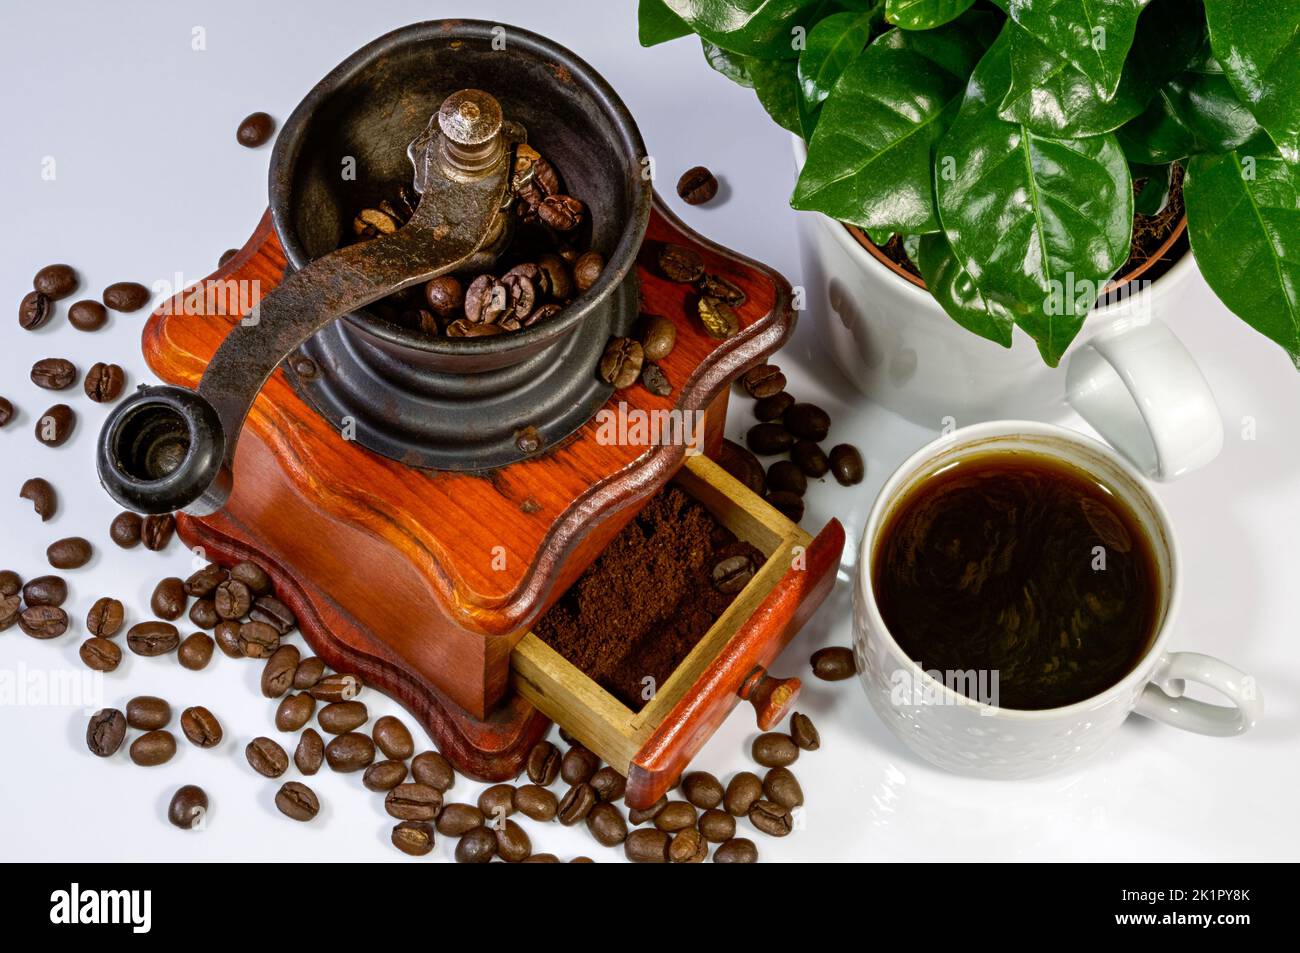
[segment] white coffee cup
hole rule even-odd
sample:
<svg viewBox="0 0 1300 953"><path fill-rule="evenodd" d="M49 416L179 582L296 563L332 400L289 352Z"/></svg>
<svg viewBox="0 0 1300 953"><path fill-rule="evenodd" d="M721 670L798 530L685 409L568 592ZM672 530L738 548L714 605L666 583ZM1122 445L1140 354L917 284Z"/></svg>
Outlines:
<svg viewBox="0 0 1300 953"><path fill-rule="evenodd" d="M1214 657L1188 652L1169 652L1166 648L1178 617L1181 567L1169 516L1135 468L1109 446L1056 425L1024 421L993 421L955 430L918 450L889 477L873 505L862 537L854 593L854 654L860 678L873 708L895 735L925 759L945 769L990 778L1015 779L1043 774L1080 761L1100 749L1131 712L1200 734L1223 736L1241 734L1253 726L1262 712L1262 700L1253 678ZM1110 688L1079 703L1045 710L1013 710L969 699L942 673L927 673L903 651L887 629L875 600L871 569L879 533L893 507L915 486L966 454L987 452L1023 452L1065 461L1099 479L1126 503L1149 538L1157 561L1159 580L1159 621L1153 643L1131 672ZM1227 707L1183 697L1188 680L1213 688L1233 703Z"/></svg>

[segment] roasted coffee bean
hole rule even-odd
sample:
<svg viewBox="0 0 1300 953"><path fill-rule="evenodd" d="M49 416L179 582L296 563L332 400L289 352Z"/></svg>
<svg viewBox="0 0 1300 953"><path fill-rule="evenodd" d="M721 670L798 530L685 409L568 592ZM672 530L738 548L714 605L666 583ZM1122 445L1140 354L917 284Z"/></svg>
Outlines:
<svg viewBox="0 0 1300 953"><path fill-rule="evenodd" d="M168 810L168 819L171 824L184 830L202 829L210 801L203 789L195 785L185 785L178 789L171 799Z"/></svg>
<svg viewBox="0 0 1300 953"><path fill-rule="evenodd" d="M704 838L711 843L722 843L734 837L736 828L735 818L724 810L716 809L711 809L703 812L699 819L697 827Z"/></svg>
<svg viewBox="0 0 1300 953"><path fill-rule="evenodd" d="M757 400L754 405L754 415L759 421L766 422L775 421L782 417L787 408L794 404L794 399L788 392L783 391Z"/></svg>
<svg viewBox="0 0 1300 953"><path fill-rule="evenodd" d="M483 274L474 279L466 290L463 308L466 320L472 324L494 324L506 311L509 306L509 291L500 280L489 274Z"/></svg>
<svg viewBox="0 0 1300 953"><path fill-rule="evenodd" d="M155 696L135 696L128 702L126 713L127 723L133 728L141 730L155 730L164 728L170 723L172 715L171 705L163 699Z"/></svg>
<svg viewBox="0 0 1300 953"><path fill-rule="evenodd" d="M272 584L271 578L260 566L250 561L241 561L231 568L229 574L230 578L245 585L254 596L266 595L270 591Z"/></svg>
<svg viewBox="0 0 1300 953"><path fill-rule="evenodd" d="M402 784L406 779L409 770L403 761L395 760L383 760L375 763L366 768L363 777L363 785L369 790L377 792L387 792Z"/></svg>
<svg viewBox="0 0 1300 953"><path fill-rule="evenodd" d="M88 370L84 383L84 392L93 402L103 403L113 402L121 394L125 383L125 373L119 365L97 362Z"/></svg>
<svg viewBox="0 0 1300 953"><path fill-rule="evenodd" d="M786 378L777 365L771 364L760 364L750 369L743 374L740 379L741 386L752 397L758 399L770 397L784 390L786 383Z"/></svg>
<svg viewBox="0 0 1300 953"><path fill-rule="evenodd" d="M465 298L464 288L459 280L450 275L443 275L430 280L425 286L424 291L427 302L431 310L440 317L447 318L462 308Z"/></svg>
<svg viewBox="0 0 1300 953"><path fill-rule="evenodd" d="M826 681L838 681L848 679L856 673L856 667L852 650L845 647L828 647L816 651L810 658L810 663L815 676Z"/></svg>
<svg viewBox="0 0 1300 953"><path fill-rule="evenodd" d="M8 597L18 595L24 586L21 577L15 572L11 570L0 571L0 597Z"/></svg>
<svg viewBox="0 0 1300 953"><path fill-rule="evenodd" d="M519 787L514 793L514 805L518 811L535 820L542 821L554 820L558 812L559 799L551 790L536 784L529 784Z"/></svg>
<svg viewBox="0 0 1300 953"><path fill-rule="evenodd" d="M370 239L382 234L391 234L397 230L401 224L393 210L367 208L358 213L353 222L353 228L356 235L364 239Z"/></svg>
<svg viewBox="0 0 1300 953"><path fill-rule="evenodd" d="M428 823L420 821L402 821L393 827L390 837L392 844L400 851L411 856L424 856L432 851L435 842L434 827Z"/></svg>
<svg viewBox="0 0 1300 953"><path fill-rule="evenodd" d="M375 746L369 736L358 732L349 732L335 736L326 746L325 753L327 762L332 770L341 773L355 772L369 766L375 759Z"/></svg>
<svg viewBox="0 0 1300 953"><path fill-rule="evenodd" d="M278 705L275 716L275 723L278 731L295 732L302 728L310 719L315 709L316 701L308 693L302 692L285 697Z"/></svg>
<svg viewBox="0 0 1300 953"><path fill-rule="evenodd" d="M708 858L708 843L700 832L694 829L687 829L679 832L672 838L669 848L669 859L671 863L702 863Z"/></svg>
<svg viewBox="0 0 1300 953"><path fill-rule="evenodd" d="M717 461L722 468L753 492L761 495L765 488L765 479L763 466L751 452L737 443L724 439Z"/></svg>
<svg viewBox="0 0 1300 953"><path fill-rule="evenodd" d="M258 111L247 116L240 123L237 129L236 137L239 144L248 148L257 148L271 139L276 123L266 112Z"/></svg>
<svg viewBox="0 0 1300 953"><path fill-rule="evenodd" d="M324 742L318 732L311 728L306 728L300 738L294 754L294 763L301 773L308 776L314 775L319 769L324 759Z"/></svg>
<svg viewBox="0 0 1300 953"><path fill-rule="evenodd" d="M810 403L794 403L785 410L782 416L782 423L796 438L816 442L825 438L830 428L830 417L822 408Z"/></svg>
<svg viewBox="0 0 1300 953"><path fill-rule="evenodd" d="M749 449L754 453L761 456L770 456L785 452L790 449L793 443L793 436L779 424L774 422L763 422L755 425L746 432L746 443Z"/></svg>
<svg viewBox="0 0 1300 953"><path fill-rule="evenodd" d="M36 330L45 324L53 311L53 304L49 297L38 291L33 290L27 293L20 302L18 317L20 327L26 330Z"/></svg>
<svg viewBox="0 0 1300 953"><path fill-rule="evenodd" d="M223 619L232 620L241 618L247 615L252 605L252 594L246 585L234 579L227 579L219 584L214 591L213 596L214 606L219 617Z"/></svg>
<svg viewBox="0 0 1300 953"><path fill-rule="evenodd" d="M455 773L451 764L444 756L434 751L426 751L416 756L412 761L411 769L413 778L420 783L426 784L444 792L454 785Z"/></svg>
<svg viewBox="0 0 1300 953"><path fill-rule="evenodd" d="M703 326L710 337L721 340L731 338L737 334L740 328L739 319L732 307L721 300L702 295L697 302L697 310Z"/></svg>
<svg viewBox="0 0 1300 953"><path fill-rule="evenodd" d="M171 760L177 750L174 736L166 730L152 730L136 738L129 748L130 759L138 765L148 767L161 765Z"/></svg>
<svg viewBox="0 0 1300 953"><path fill-rule="evenodd" d="M654 363L646 363L643 367L641 377L642 385L651 393L660 397L670 396L672 392L672 387L662 369Z"/></svg>
<svg viewBox="0 0 1300 953"><path fill-rule="evenodd" d="M211 596L219 584L226 580L228 574L223 568L213 563L210 563L203 568L190 575L182 584L187 595L199 598L206 598Z"/></svg>
<svg viewBox="0 0 1300 953"><path fill-rule="evenodd" d="M661 795L661 797L653 804L647 808L641 809L632 809L629 813L629 820L632 824L637 825L642 824L654 819L661 810L669 803L666 795Z"/></svg>
<svg viewBox="0 0 1300 953"><path fill-rule="evenodd" d="M625 858L632 863L667 863L669 846L671 840L670 835L655 828L645 828L631 831L623 842Z"/></svg>
<svg viewBox="0 0 1300 953"><path fill-rule="evenodd" d="M238 254L239 249L235 248L230 248L225 251L219 256L218 263L219 268L224 267L234 256Z"/></svg>
<svg viewBox="0 0 1300 953"><path fill-rule="evenodd" d="M384 806L389 815L399 820L411 820L430 821L436 818L442 806L442 795L436 788L416 782L399 784L391 789L386 796Z"/></svg>
<svg viewBox="0 0 1300 953"><path fill-rule="evenodd" d="M11 595L0 595L0 632L5 631L19 623L22 609L22 601L20 595L15 594Z"/></svg>
<svg viewBox="0 0 1300 953"><path fill-rule="evenodd" d="M787 767L775 767L767 772L763 781L763 789L765 798L791 810L804 804L804 796L800 785L794 774Z"/></svg>
<svg viewBox="0 0 1300 953"><path fill-rule="evenodd" d="M293 645L281 645L268 659L261 674L260 685L262 693L266 698L279 698L288 691L293 682L293 677L300 659L300 651Z"/></svg>
<svg viewBox="0 0 1300 953"><path fill-rule="evenodd" d="M790 765L797 760L800 750L794 743L790 736L779 732L767 732L757 736L751 744L751 756L755 762L766 767L782 767Z"/></svg>
<svg viewBox="0 0 1300 953"><path fill-rule="evenodd" d="M573 283L579 293L585 292L593 286L598 280L605 267L605 258L598 252L592 250L586 252L577 258L573 265Z"/></svg>
<svg viewBox="0 0 1300 953"><path fill-rule="evenodd" d="M722 803L724 790L720 781L713 775L703 771L689 772L681 778L680 787L683 794L690 803L701 809L706 810L718 807Z"/></svg>
<svg viewBox="0 0 1300 953"><path fill-rule="evenodd" d="M19 629L30 637L42 640L57 638L67 632L69 621L67 614L62 608L51 606L28 606L21 611L18 618Z"/></svg>
<svg viewBox="0 0 1300 953"><path fill-rule="evenodd" d="M765 496L765 501L792 522L797 523L802 520L805 510L805 505L801 497L796 493L780 490L770 489Z"/></svg>
<svg viewBox="0 0 1300 953"><path fill-rule="evenodd" d="M447 836L458 837L477 827L485 826L485 818L481 811L474 805L453 802L445 805L439 815L436 823L437 831Z"/></svg>
<svg viewBox="0 0 1300 953"><path fill-rule="evenodd" d="M225 620L217 623L214 629L214 638L218 646L227 657L234 658L243 658L243 652L239 637L240 623L233 621Z"/></svg>
<svg viewBox="0 0 1300 953"><path fill-rule="evenodd" d="M213 629L220 621L215 610L215 606L211 599L200 598L192 605L188 614L189 619L193 624L201 629Z"/></svg>
<svg viewBox="0 0 1300 953"><path fill-rule="evenodd" d="M456 863L472 864L489 863L495 855L497 850L497 838L493 831L484 826L479 826L463 834L458 842L454 852Z"/></svg>
<svg viewBox="0 0 1300 953"><path fill-rule="evenodd" d="M629 387L637 381L643 362L643 352L640 344L634 340L616 337L610 340L599 362L600 378L618 390Z"/></svg>
<svg viewBox="0 0 1300 953"><path fill-rule="evenodd" d="M522 827L512 820L505 820L503 823L493 828L497 841L497 854L504 861L508 863L516 863L524 861L531 855L532 847L530 839Z"/></svg>
<svg viewBox="0 0 1300 953"><path fill-rule="evenodd" d="M751 808L748 816L752 825L761 832L774 837L783 837L789 834L793 829L793 815L789 808L775 802L767 800L758 800Z"/></svg>
<svg viewBox="0 0 1300 953"><path fill-rule="evenodd" d="M90 561L94 551L89 541L80 537L67 537L56 541L48 546L46 551L47 559L52 567L59 569L75 569L83 566Z"/></svg>
<svg viewBox="0 0 1300 953"><path fill-rule="evenodd" d="M338 735L353 731L365 724L369 719L368 711L364 703L356 701L345 701L327 704L320 711L317 717L320 727L329 734Z"/></svg>
<svg viewBox="0 0 1300 953"><path fill-rule="evenodd" d="M132 652L142 656L153 657L162 655L176 650L180 642L179 632L174 625L166 622L149 621L136 624L129 629L127 635L127 643Z"/></svg>
<svg viewBox="0 0 1300 953"><path fill-rule="evenodd" d="M173 621L179 618L184 612L187 601L187 597L183 581L177 577L168 577L161 580L154 588L150 602L151 609L156 616L167 621Z"/></svg>
<svg viewBox="0 0 1300 953"><path fill-rule="evenodd" d="M30 377L33 383L42 388L50 390L63 390L72 385L77 379L77 369L70 361L60 358L46 358L37 361L31 368Z"/></svg>
<svg viewBox="0 0 1300 953"><path fill-rule="evenodd" d="M114 643L106 639L97 637L91 637L80 646L79 651L80 658L90 669L106 673L114 671L120 664L122 656L121 649Z"/></svg>
<svg viewBox="0 0 1300 953"><path fill-rule="evenodd" d="M296 821L305 822L312 820L318 813L320 808L318 797L312 789L299 781L288 781L281 786L275 797L276 807L286 816Z"/></svg>
<svg viewBox="0 0 1300 953"><path fill-rule="evenodd" d="M626 788L626 779L613 768L606 765L595 772L589 782L596 792L599 799L604 802L613 802L621 799L624 795Z"/></svg>
<svg viewBox="0 0 1300 953"><path fill-rule="evenodd" d="M654 362L661 361L671 353L675 344L676 334L676 325L665 317L658 315L644 315L640 322L638 336L646 360Z"/></svg>
<svg viewBox="0 0 1300 953"><path fill-rule="evenodd" d="M625 840L628 834L628 825L621 811L612 803L602 802L594 805L588 813L586 819L588 830L599 843L607 847L617 846Z"/></svg>
<svg viewBox="0 0 1300 953"><path fill-rule="evenodd" d="M110 526L110 537L115 544L122 548L132 548L140 542L142 521L140 516L134 513L124 511L114 518Z"/></svg>
<svg viewBox="0 0 1300 953"><path fill-rule="evenodd" d="M0 428L6 425L14 418L14 408L12 403L6 398L0 396Z"/></svg>
<svg viewBox="0 0 1300 953"><path fill-rule="evenodd" d="M262 622L250 621L240 625L238 633L239 646L243 656L251 658L269 658L279 647L279 635L274 628Z"/></svg>
<svg viewBox="0 0 1300 953"><path fill-rule="evenodd" d="M214 648L214 640L204 632L194 632L185 638L178 647L177 651L179 664L188 670L197 671L205 669L212 659Z"/></svg>
<svg viewBox="0 0 1300 953"><path fill-rule="evenodd" d="M738 308L745 304L747 297L743 289L724 277L712 274L705 274L696 284L697 289L702 296L718 299L733 308Z"/></svg>
<svg viewBox="0 0 1300 953"><path fill-rule="evenodd" d="M260 595L255 598L252 608L249 613L251 620L264 623L270 625L282 636L289 634L296 626L296 617L283 602L270 595Z"/></svg>
<svg viewBox="0 0 1300 953"><path fill-rule="evenodd" d="M315 686L325 674L326 668L324 661L318 657L312 656L300 661L293 678L293 688L300 691L309 689Z"/></svg>
<svg viewBox="0 0 1300 953"><path fill-rule="evenodd" d="M403 760L411 758L414 752L414 743L409 729L395 716L382 716L376 722L372 731L372 737L377 747L390 759Z"/></svg>
<svg viewBox="0 0 1300 953"><path fill-rule="evenodd" d="M560 802L557 816L560 823L566 826L572 826L584 820L598 800L597 794L592 786L587 783L579 783L572 786L563 797Z"/></svg>
<svg viewBox="0 0 1300 953"><path fill-rule="evenodd" d="M697 166L689 169L681 175L677 183L677 193L682 200L691 205L699 205L707 202L714 198L718 190L718 181L710 170L704 166Z"/></svg>
<svg viewBox="0 0 1300 953"><path fill-rule="evenodd" d="M542 276L542 290L555 301L564 301L570 298L574 289L573 277L569 265L558 255L551 253L544 253L537 258L537 266Z"/></svg>
<svg viewBox="0 0 1300 953"><path fill-rule="evenodd" d="M718 591L729 594L737 593L747 585L754 575L756 568L748 555L737 555L722 559L714 565L711 574L713 585Z"/></svg>
<svg viewBox="0 0 1300 953"><path fill-rule="evenodd" d="M505 332L504 328L497 324L491 324L487 323L475 324L465 319L457 319L449 324L446 331L448 337L455 338L496 336Z"/></svg>
<svg viewBox="0 0 1300 953"><path fill-rule="evenodd" d="M521 323L525 322L536 306L538 293L533 280L521 270L524 266L513 269L501 278L501 283L507 290L507 309L500 320L503 325L511 318ZM537 266L529 266L535 271Z"/></svg>
<svg viewBox="0 0 1300 953"><path fill-rule="evenodd" d="M175 529L175 520L173 514L151 514L144 517L141 529L141 539L145 548L151 551L160 551L166 548L171 542Z"/></svg>
<svg viewBox="0 0 1300 953"><path fill-rule="evenodd" d="M558 194L546 196L536 207L536 215L544 225L557 231L570 231L580 224L585 214L585 207L581 200L569 195ZM575 278L581 287L578 265L582 263L581 257L575 265Z"/></svg>
<svg viewBox="0 0 1300 953"><path fill-rule="evenodd" d="M69 323L77 330L85 332L93 332L99 330L107 323L108 317L107 309L98 301L88 299L78 301L71 305L68 310Z"/></svg>
<svg viewBox="0 0 1300 953"><path fill-rule="evenodd" d="M562 759L560 773L562 780L571 785L588 782L600 766L600 759L593 752L581 745L575 745L567 751Z"/></svg>
<svg viewBox="0 0 1300 953"><path fill-rule="evenodd" d="M561 862L557 856L553 854L542 852L544 853L531 854L520 862L533 864L540 863L559 863Z"/></svg>
<svg viewBox="0 0 1300 953"><path fill-rule="evenodd" d="M841 485L848 486L860 483L865 475L865 465L860 452L854 446L847 444L839 444L831 448L828 456L831 473Z"/></svg>
<svg viewBox="0 0 1300 953"><path fill-rule="evenodd" d="M35 512L42 522L48 521L57 511L57 494L53 486L46 480L42 478L32 478L25 481L20 489L19 497L32 503Z"/></svg>
<svg viewBox="0 0 1300 953"><path fill-rule="evenodd" d="M791 716L790 731L792 739L801 750L808 751L817 750L820 746L820 739L819 734L811 719L805 714L796 712Z"/></svg>
<svg viewBox="0 0 1300 953"><path fill-rule="evenodd" d="M331 702L347 701L356 698L362 688L362 684L356 676L349 674L336 673L322 677L309 691L318 701Z"/></svg>
<svg viewBox="0 0 1300 953"><path fill-rule="evenodd" d="M194 706L183 710L180 719L181 731L191 743L200 748L212 748L218 745L223 737L223 731L219 721L205 706Z"/></svg>
<svg viewBox="0 0 1300 953"><path fill-rule="evenodd" d="M807 476L813 478L820 478L828 472L830 463L826 455L815 442L801 440L795 442L790 452L791 461Z"/></svg>
<svg viewBox="0 0 1300 953"><path fill-rule="evenodd" d="M108 597L101 597L95 601L88 613L86 620L87 633L95 637L110 638L118 633L123 625L124 617L124 606L119 600Z"/></svg>
<svg viewBox="0 0 1300 953"><path fill-rule="evenodd" d="M515 812L514 796L516 787L507 783L500 783L489 786L482 791L477 801L478 807L487 819L486 823L491 827Z"/></svg>
<svg viewBox="0 0 1300 953"><path fill-rule="evenodd" d="M101 300L111 310L127 313L136 311L148 304L150 299L150 291L144 286L135 282L118 282L108 286L102 293Z"/></svg>
<svg viewBox="0 0 1300 953"><path fill-rule="evenodd" d="M67 404L58 404L49 408L38 418L35 428L36 440L47 446L58 447L67 441L76 427L76 414Z"/></svg>
<svg viewBox="0 0 1300 953"><path fill-rule="evenodd" d="M654 819L655 826L661 830L672 833L695 825L698 815L695 806L686 801L669 800L657 814Z"/></svg>
<svg viewBox="0 0 1300 953"><path fill-rule="evenodd" d="M259 736L250 741L245 749L245 755L249 764L257 773L269 778L278 778L288 769L289 759L283 747L270 738Z"/></svg>
<svg viewBox="0 0 1300 953"><path fill-rule="evenodd" d="M61 606L66 600L68 593L66 581L55 575L44 575L28 581L22 588L23 599L27 606Z"/></svg>
<svg viewBox="0 0 1300 953"><path fill-rule="evenodd" d="M727 786L724 796L724 807L729 814L739 817L747 815L752 805L762 797L762 782L754 772L742 771L733 776Z"/></svg>
<svg viewBox="0 0 1300 953"><path fill-rule="evenodd" d="M33 286L35 290L45 295L54 301L60 300L73 294L79 286L79 279L75 270L67 264L51 264L40 269L33 278Z"/></svg>
<svg viewBox="0 0 1300 953"><path fill-rule="evenodd" d="M749 864L758 862L758 852L755 844L747 838L733 838L720 845L714 853L714 863L740 863Z"/></svg>
<svg viewBox="0 0 1300 953"><path fill-rule="evenodd" d="M804 473L790 460L778 460L771 464L767 472L767 485L773 491L792 493L801 497L806 493L807 479Z"/></svg>
<svg viewBox="0 0 1300 953"><path fill-rule="evenodd" d="M127 727L127 719L119 709L104 708L94 713L89 720L86 733L86 745L92 753L100 757L110 757L119 749L125 738Z"/></svg>
<svg viewBox="0 0 1300 953"><path fill-rule="evenodd" d="M558 775L561 761L561 756L557 748L548 741L540 741L530 751L527 761L527 774L530 780L536 784L546 786L552 784Z"/></svg>
<svg viewBox="0 0 1300 953"><path fill-rule="evenodd" d="M658 253L658 264L665 277L672 281L682 283L694 283L704 276L704 263L699 253L692 248L674 244L666 244Z"/></svg>

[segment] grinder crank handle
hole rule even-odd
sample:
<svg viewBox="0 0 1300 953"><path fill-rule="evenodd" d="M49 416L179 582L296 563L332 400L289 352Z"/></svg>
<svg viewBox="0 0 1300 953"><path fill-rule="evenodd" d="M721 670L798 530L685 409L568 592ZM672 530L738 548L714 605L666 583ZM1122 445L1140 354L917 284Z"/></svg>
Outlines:
<svg viewBox="0 0 1300 953"><path fill-rule="evenodd" d="M470 90L452 95L411 148L421 200L409 223L391 233L332 252L287 277L229 332L209 364L195 391L173 386L143 387L116 407L101 430L97 463L100 481L117 502L134 512L159 513L178 510L205 516L222 508L232 492L235 449L243 423L260 390L280 363L326 323L399 290L475 263L489 247L498 250L508 234L511 159L504 140L499 106L486 93ZM483 136L483 125L464 122L471 106L474 119L487 118L491 136ZM509 127L510 139L522 139L519 127Z"/></svg>

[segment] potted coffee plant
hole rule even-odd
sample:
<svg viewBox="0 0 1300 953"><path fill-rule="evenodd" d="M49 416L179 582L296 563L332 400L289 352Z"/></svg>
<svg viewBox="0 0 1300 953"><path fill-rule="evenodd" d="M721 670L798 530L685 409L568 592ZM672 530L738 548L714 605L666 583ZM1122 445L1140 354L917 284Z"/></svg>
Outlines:
<svg viewBox="0 0 1300 953"><path fill-rule="evenodd" d="M794 208L822 213L817 240L805 242L806 283L822 287L841 366L875 390L917 385L944 390L943 401L981 401L981 387L1033 391L1014 366L989 355L1020 340L1038 369L1055 367L1094 332L1117 290L1140 281L1171 288L1195 263L1224 306L1300 360L1300 2L1289 0L639 0L640 41L647 46L695 32L713 69L754 91L771 118L794 134L802 167L790 201ZM1127 378L1188 374L1168 352L1155 372L1119 368L1124 358L1104 355ZM950 319L941 330L916 317L937 305ZM966 339L983 338L973 352L954 342L954 321ZM951 389L954 376L971 387Z"/></svg>

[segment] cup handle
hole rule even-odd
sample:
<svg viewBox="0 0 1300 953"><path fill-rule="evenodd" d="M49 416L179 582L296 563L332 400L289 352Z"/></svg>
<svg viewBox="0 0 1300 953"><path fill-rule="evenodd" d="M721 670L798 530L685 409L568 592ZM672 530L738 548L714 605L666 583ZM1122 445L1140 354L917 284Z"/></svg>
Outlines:
<svg viewBox="0 0 1300 953"><path fill-rule="evenodd" d="M1207 380L1185 346L1161 320L1153 319L1093 337L1071 356L1067 372L1065 396L1074 409L1110 443L1147 475L1163 481L1177 478L1215 459L1223 445L1222 418Z"/></svg>
<svg viewBox="0 0 1300 953"><path fill-rule="evenodd" d="M1199 652L1163 653L1149 681L1145 686L1134 709L1139 714L1194 733L1221 737L1241 734L1253 727L1262 714L1263 702L1254 678L1218 659ZM1216 705L1183 697L1187 680L1215 689L1234 703L1230 706Z"/></svg>

